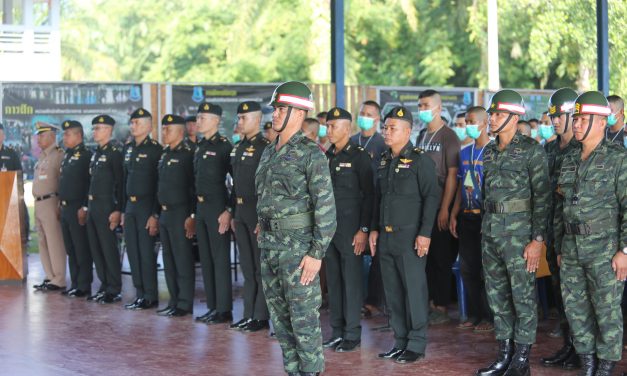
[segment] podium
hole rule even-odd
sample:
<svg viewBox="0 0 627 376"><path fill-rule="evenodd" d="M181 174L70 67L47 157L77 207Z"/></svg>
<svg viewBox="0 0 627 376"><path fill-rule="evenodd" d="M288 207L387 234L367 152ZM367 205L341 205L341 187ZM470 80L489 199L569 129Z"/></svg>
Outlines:
<svg viewBox="0 0 627 376"><path fill-rule="evenodd" d="M25 257L25 251L22 240L22 226L25 217L23 201L23 189L21 172L11 171L6 172L0 172L0 284L11 283L20 283L24 281L26 277L27 265Z"/></svg>

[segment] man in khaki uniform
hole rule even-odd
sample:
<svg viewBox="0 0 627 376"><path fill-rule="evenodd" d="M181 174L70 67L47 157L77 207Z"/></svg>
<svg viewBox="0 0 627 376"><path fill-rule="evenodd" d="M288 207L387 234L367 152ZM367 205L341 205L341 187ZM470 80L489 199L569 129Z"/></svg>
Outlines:
<svg viewBox="0 0 627 376"><path fill-rule="evenodd" d="M65 290L66 284L66 253L63 240L59 212L58 184L60 173L60 167L65 153L56 145L56 128L50 124L42 123L37 123L36 132L38 144L42 151L35 168L32 191L35 201L35 218L39 241L40 259L46 275L44 282L33 287L42 291L54 291Z"/></svg>

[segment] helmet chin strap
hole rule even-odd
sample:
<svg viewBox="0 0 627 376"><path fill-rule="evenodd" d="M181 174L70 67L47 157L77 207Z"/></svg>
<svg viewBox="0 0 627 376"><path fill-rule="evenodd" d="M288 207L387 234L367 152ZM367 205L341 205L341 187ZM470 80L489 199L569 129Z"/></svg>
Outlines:
<svg viewBox="0 0 627 376"><path fill-rule="evenodd" d="M293 108L292 106L288 106L287 114L281 127L280 130L274 130L279 133L280 133L285 130L286 127L288 122Z"/></svg>
<svg viewBox="0 0 627 376"><path fill-rule="evenodd" d="M509 122L513 116L513 115L514 114L510 113L505 122L495 131L493 133L497 134L501 132Z"/></svg>
<svg viewBox="0 0 627 376"><path fill-rule="evenodd" d="M587 129L583 137L580 141L580 142L585 140L589 134L591 130L593 121L594 119L594 115L591 114L590 117Z"/></svg>
<svg viewBox="0 0 627 376"><path fill-rule="evenodd" d="M570 113L567 113L566 115L566 119L565 123L564 132L562 133L567 133L568 129L568 125L570 118Z"/></svg>

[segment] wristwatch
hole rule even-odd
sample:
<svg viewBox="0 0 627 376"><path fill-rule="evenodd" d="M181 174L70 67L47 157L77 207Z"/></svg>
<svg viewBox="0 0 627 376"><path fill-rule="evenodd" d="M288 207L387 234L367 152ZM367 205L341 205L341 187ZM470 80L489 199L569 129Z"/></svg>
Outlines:
<svg viewBox="0 0 627 376"><path fill-rule="evenodd" d="M195 213L191 213L190 216L190 218L195 219Z"/></svg>
<svg viewBox="0 0 627 376"><path fill-rule="evenodd" d="M544 237L541 235L537 235L534 239L535 241L542 242L544 241Z"/></svg>
<svg viewBox="0 0 627 376"><path fill-rule="evenodd" d="M365 233L368 233L369 232L369 228L364 226L365 227L361 227L360 230L361 231Z"/></svg>
<svg viewBox="0 0 627 376"><path fill-rule="evenodd" d="M83 210L86 212L88 211L88 207L87 206L83 206L82 209Z"/></svg>
<svg viewBox="0 0 627 376"><path fill-rule="evenodd" d="M627 247L626 247L622 249L622 253L625 255L627 255Z"/></svg>

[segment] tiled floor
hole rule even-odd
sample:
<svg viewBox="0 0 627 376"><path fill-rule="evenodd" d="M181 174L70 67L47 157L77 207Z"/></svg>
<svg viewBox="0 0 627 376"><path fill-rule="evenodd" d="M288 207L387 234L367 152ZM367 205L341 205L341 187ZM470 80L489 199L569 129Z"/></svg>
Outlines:
<svg viewBox="0 0 627 376"><path fill-rule="evenodd" d="M194 323L191 317L173 319L155 316L154 311L126 312L120 304L106 306L65 297L57 293L37 293L30 287L43 279L37 256L32 254L29 258L30 272L27 284L16 286L0 286L0 375L176 375L282 375L281 350L277 342L264 333L246 334L227 329L226 325L214 326ZM426 359L414 365L398 365L390 361L376 359L377 352L388 350L392 343L392 333L371 330L386 323L384 318L363 320L363 343L360 351L346 354L326 352L326 375L472 375L476 369L492 361L495 345L492 334L475 334L455 329L455 322L439 327L430 329ZM560 340L552 339L544 334L555 322L541 322L537 344L532 351L533 375L573 375L577 373L546 369L538 364L540 357L560 347ZM200 273L197 273L197 298L195 308L197 314L205 313ZM132 300L133 294L130 277L124 276L124 302ZM242 304L239 294L241 279L236 285L235 319L240 319ZM167 291L160 272L160 293L163 304L167 299ZM328 335L328 313L322 312L323 334ZM626 364L622 361L616 374L627 369Z"/></svg>

